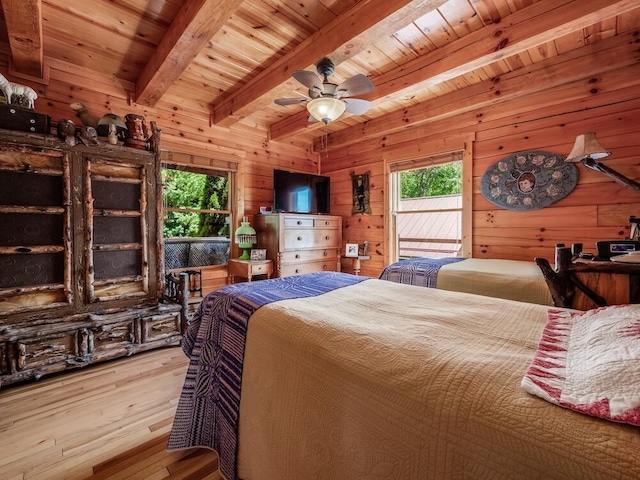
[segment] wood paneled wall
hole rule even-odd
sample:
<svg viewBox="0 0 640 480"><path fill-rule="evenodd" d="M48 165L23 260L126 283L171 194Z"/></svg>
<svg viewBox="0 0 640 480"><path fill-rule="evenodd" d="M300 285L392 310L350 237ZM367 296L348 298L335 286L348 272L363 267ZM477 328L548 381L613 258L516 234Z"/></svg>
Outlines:
<svg viewBox="0 0 640 480"><path fill-rule="evenodd" d="M577 134L594 131L603 146L612 152L606 163L633 179L640 179L640 83L637 65L601 74L596 77L555 87L524 97L518 97L471 112L415 127L409 126L392 134L353 143L318 154L310 146L294 140L270 143L264 129L245 125L232 129L210 126L208 119L179 104L163 101L155 109L143 108L129 101L129 92L135 87L59 62L51 65L47 85L39 85L17 78L8 79L33 86L37 91L36 111L50 115L54 121L69 117L79 124L68 104L82 101L95 116L110 111L118 114L135 113L145 115L147 122L154 121L162 131L161 148L195 155L195 162L205 165L207 158L237 162L239 166L236 199L238 211L251 216L263 205L272 205L272 170L276 168L324 174L331 176L331 213L343 216L343 243L361 243L367 239L372 259L363 263L361 275L377 276L388 260L385 161L423 157L459 144L461 139L476 139L466 143L473 157L472 186L472 255L477 257L531 260L537 255L553 260L555 243L583 242L585 250L593 250L596 239L625 238L629 233L628 215L640 214L640 196L602 175L579 166L580 177L577 187L564 199L545 209L525 212L509 211L495 207L480 195L480 178L488 166L513 152L537 149L568 155ZM370 172L371 215L351 215L351 173ZM215 288L226 281L223 272L216 271L205 288ZM0 68L7 72L8 60L0 56ZM344 262L344 271L350 271L350 262Z"/></svg>
<svg viewBox="0 0 640 480"><path fill-rule="evenodd" d="M343 242L351 243L370 241L372 260L363 263L361 275L377 276L388 260L385 230L387 177L383 167L385 159L407 159L424 157L437 152L439 144L465 134L475 138L471 150L473 160L472 185L472 256L480 258L498 258L531 260L538 255L553 261L555 244L581 242L585 251L595 251L596 240L628 238L630 227L627 217L640 214L640 195L614 182L604 175L579 165L579 181L575 189L565 198L544 209L525 211L511 211L499 208L487 201L480 193L480 178L490 165L514 152L530 150L545 150L565 156L569 153L578 133L595 132L601 144L613 154L602 162L631 178L640 180L640 87L634 78L634 69L629 68L601 75L596 78L549 89L539 93L415 128L408 128L397 133L332 150L322 160L322 173L332 177L332 213L344 216ZM350 173L370 171L372 215L350 215Z"/></svg>

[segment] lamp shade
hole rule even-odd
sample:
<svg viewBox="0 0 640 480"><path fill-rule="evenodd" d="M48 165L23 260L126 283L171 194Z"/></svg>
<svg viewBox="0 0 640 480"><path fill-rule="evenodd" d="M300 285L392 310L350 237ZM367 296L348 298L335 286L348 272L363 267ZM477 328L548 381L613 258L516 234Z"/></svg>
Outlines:
<svg viewBox="0 0 640 480"><path fill-rule="evenodd" d="M596 138L595 133L585 133L577 136L575 143L572 150L566 158L565 161L570 162L579 162L586 158L590 158L595 160L609 156L611 153L605 150L599 143Z"/></svg>
<svg viewBox="0 0 640 480"><path fill-rule="evenodd" d="M107 135L109 143L113 144L117 144L117 131L116 127L126 130L127 126L121 117L115 114L111 113L107 113L102 116L98 122L98 126L102 126L106 125L108 128L108 133Z"/></svg>
<svg viewBox="0 0 640 480"><path fill-rule="evenodd" d="M98 122L98 125L113 125L120 128L127 129L127 127L125 123L121 117L115 114L111 113L107 113L102 116Z"/></svg>
<svg viewBox="0 0 640 480"><path fill-rule="evenodd" d="M238 258L241 260L249 260L250 256L248 251L257 241L256 233L255 229L251 227L247 219L247 217L243 217L241 224L235 231L235 242L243 251L242 255Z"/></svg>
<svg viewBox="0 0 640 480"><path fill-rule="evenodd" d="M342 101L332 97L322 97L311 100L307 104L307 109L310 115L317 120L327 124L339 118L344 112L346 108L346 104Z"/></svg>

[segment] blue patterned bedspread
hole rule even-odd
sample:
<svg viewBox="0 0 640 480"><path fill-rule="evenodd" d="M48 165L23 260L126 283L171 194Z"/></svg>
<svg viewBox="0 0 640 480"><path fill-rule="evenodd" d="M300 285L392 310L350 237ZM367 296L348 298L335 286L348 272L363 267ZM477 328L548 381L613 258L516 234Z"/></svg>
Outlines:
<svg viewBox="0 0 640 480"><path fill-rule="evenodd" d="M458 257L448 257L446 258L415 258L399 261L384 268L379 278L384 280L413 285L436 288L438 271L442 266L464 260L466 258Z"/></svg>
<svg viewBox="0 0 640 480"><path fill-rule="evenodd" d="M236 479L237 438L244 351L249 318L261 306L280 300L316 296L340 288L359 283L368 278L333 272L319 272L309 274L226 286L209 294L202 302L184 337L182 347L190 361L169 439L168 450L175 450L200 446L214 449L218 453L220 470L227 480Z"/></svg>

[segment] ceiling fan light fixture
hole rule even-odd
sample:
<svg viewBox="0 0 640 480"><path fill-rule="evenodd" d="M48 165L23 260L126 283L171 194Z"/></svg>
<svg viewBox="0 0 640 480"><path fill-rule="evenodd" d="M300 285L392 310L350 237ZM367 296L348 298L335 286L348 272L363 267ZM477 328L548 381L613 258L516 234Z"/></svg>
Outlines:
<svg viewBox="0 0 640 480"><path fill-rule="evenodd" d="M307 109L310 115L317 120L327 124L339 118L345 111L346 105L343 101L330 97L322 97L311 100L307 104Z"/></svg>

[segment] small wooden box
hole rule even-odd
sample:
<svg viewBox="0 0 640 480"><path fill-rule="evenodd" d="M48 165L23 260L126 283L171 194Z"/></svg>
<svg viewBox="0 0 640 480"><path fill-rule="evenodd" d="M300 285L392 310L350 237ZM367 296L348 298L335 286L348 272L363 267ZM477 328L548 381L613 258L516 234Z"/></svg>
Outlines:
<svg viewBox="0 0 640 480"><path fill-rule="evenodd" d="M46 134L50 134L50 116L37 113L35 111L17 106L4 104L6 105L0 105L0 128L6 129Z"/></svg>

